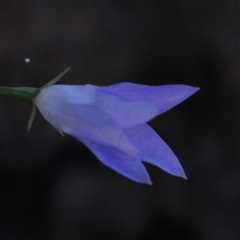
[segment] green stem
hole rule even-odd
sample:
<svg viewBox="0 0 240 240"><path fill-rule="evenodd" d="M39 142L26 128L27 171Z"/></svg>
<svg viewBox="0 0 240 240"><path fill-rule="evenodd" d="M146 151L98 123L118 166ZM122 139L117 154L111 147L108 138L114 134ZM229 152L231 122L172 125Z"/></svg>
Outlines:
<svg viewBox="0 0 240 240"><path fill-rule="evenodd" d="M39 89L28 87L6 87L0 86L0 95L5 95L18 98L26 102L28 102L32 103L33 99L40 93L41 89L49 87L55 84L61 78L70 70L70 67L69 67L66 69L61 73L49 82L43 86Z"/></svg>
<svg viewBox="0 0 240 240"><path fill-rule="evenodd" d="M5 95L18 98L22 100L27 102L32 103L32 100L39 94L40 90L35 88L27 87L4 87L0 86L0 93L1 95Z"/></svg>

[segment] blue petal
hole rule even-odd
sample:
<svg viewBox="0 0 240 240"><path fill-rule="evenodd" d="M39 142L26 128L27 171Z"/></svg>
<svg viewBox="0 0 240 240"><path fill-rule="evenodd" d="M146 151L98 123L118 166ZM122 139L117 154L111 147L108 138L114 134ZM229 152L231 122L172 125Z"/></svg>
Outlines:
<svg viewBox="0 0 240 240"><path fill-rule="evenodd" d="M143 164L139 158L139 157L133 155L129 155L122 151L116 148L108 146L98 144L92 141L85 139L78 139L81 141L89 148L102 163L119 173L128 178L134 181L141 183L152 184L150 178L146 169Z"/></svg>
<svg viewBox="0 0 240 240"><path fill-rule="evenodd" d="M146 124L130 128L124 130L129 139L132 143L136 147L142 152L142 160L149 163L159 167L165 171L173 175L185 178L186 180L186 176L182 167L179 161L175 155L165 142L161 139L151 127Z"/></svg>
<svg viewBox="0 0 240 240"><path fill-rule="evenodd" d="M43 89L37 97L36 102L39 109L43 109L50 104L55 105L54 108L55 109L60 112L66 113L66 117L70 116L71 118L72 113L68 114L68 110L63 110L63 105L68 103L70 105L78 106L79 110L80 109L85 106L91 107L99 110L105 115L103 120L107 117L113 121L120 127L129 127L141 124L146 122L158 115L158 111L155 106L151 103L147 101L128 101L121 98L111 93L100 90L103 88L88 84L83 86L56 85ZM95 118L90 118L89 121L98 121L102 118L97 116L97 114L95 114ZM49 116L52 115L50 112ZM51 110L53 107L51 105Z"/></svg>
<svg viewBox="0 0 240 240"><path fill-rule="evenodd" d="M114 95L111 93L104 91L102 91L102 87L96 87L94 98L94 105L100 109L110 117L121 127L129 127L141 124L146 122L158 115L158 111L156 107L151 103L147 101L141 100L133 101L129 101Z"/></svg>
<svg viewBox="0 0 240 240"><path fill-rule="evenodd" d="M80 139L85 138L92 140L101 144L106 145L113 146L121 150L130 154L135 154L140 153L131 143L123 132L118 126L108 115L103 112L97 107L89 105L63 102L58 106L54 107L54 102L50 102L44 110L45 118L51 122L56 128L70 135Z"/></svg>
<svg viewBox="0 0 240 240"><path fill-rule="evenodd" d="M117 84L109 86L103 87L102 86L102 90L113 94L126 100L131 101L147 101L153 104L158 110L158 115L172 108L180 103L186 99L200 89L198 88L185 85L173 85L151 86L124 82Z"/></svg>

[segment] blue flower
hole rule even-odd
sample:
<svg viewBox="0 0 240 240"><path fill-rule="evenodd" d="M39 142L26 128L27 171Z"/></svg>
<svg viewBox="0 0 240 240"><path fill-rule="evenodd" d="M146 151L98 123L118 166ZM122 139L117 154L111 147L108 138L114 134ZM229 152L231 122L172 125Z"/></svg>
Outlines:
<svg viewBox="0 0 240 240"><path fill-rule="evenodd" d="M148 173L142 162L146 162L154 165L173 175L186 178L184 171L176 156L167 145L146 122L174 107L195 93L199 88L183 85L174 85L150 86L125 82L109 86L105 86L101 87L88 84L83 86L65 85L55 85L43 88L33 101L45 119L57 129L76 138L92 151L95 156L104 164L126 177L134 181L141 183L152 184Z"/></svg>

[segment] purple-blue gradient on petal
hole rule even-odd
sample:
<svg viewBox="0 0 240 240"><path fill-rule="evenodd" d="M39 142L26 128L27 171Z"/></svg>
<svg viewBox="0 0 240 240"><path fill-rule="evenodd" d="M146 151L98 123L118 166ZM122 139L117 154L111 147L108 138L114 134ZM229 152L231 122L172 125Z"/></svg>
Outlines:
<svg viewBox="0 0 240 240"><path fill-rule="evenodd" d="M138 126L126 129L125 130L126 135L127 135L134 146L141 150L141 160L156 166L173 175L185 178L187 178L182 167L177 158L173 152L168 146L157 134L148 124L143 124Z"/></svg>
<svg viewBox="0 0 240 240"><path fill-rule="evenodd" d="M154 165L173 175L186 178L184 171L174 153L152 128L147 125L146 122L177 105L195 93L199 88L183 85L150 86L130 83L120 83L114 85L101 87L88 84L83 86L55 85L42 89L35 101L36 105L46 120L50 122L56 128L76 138L88 147L99 159L104 164L117 172L130 179L137 182L151 184L151 181L147 171L142 162L146 162Z"/></svg>
<svg viewBox="0 0 240 240"><path fill-rule="evenodd" d="M151 180L147 171L140 159L137 155L131 155L124 152L114 147L110 146L105 146L86 139L82 139L79 141L81 141L93 152L95 156L99 158L102 163L121 174L130 179L137 182L142 183L150 184L151 186Z"/></svg>
<svg viewBox="0 0 240 240"><path fill-rule="evenodd" d="M130 83L126 82L115 84L110 86L101 88L103 90L111 93L126 100L131 101L147 101L153 104L158 110L158 114L161 114L172 108L180 103L195 93L200 88L196 87L192 87L187 85L180 85L176 84L172 85L152 86L147 85Z"/></svg>

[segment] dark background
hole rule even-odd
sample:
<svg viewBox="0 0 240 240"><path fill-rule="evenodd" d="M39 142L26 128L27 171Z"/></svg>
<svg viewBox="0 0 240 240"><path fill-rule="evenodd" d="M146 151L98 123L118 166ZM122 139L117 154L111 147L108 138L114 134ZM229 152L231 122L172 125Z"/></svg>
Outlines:
<svg viewBox="0 0 240 240"><path fill-rule="evenodd" d="M1 70L0 85L41 87L70 65L72 70L59 82L65 84L86 84L107 85L125 81L152 85L171 84L188 84L202 88L199 92L182 104L153 120L149 123L169 145L179 158L188 176L188 181L170 175L155 167L145 164L154 183L151 187L133 182L123 177L101 164L93 154L78 141L69 136L61 137L38 113L29 134L26 129L31 110L31 105L4 96L0 96L0 136L1 140L0 147L0 209L0 238L4 240L32 239L41 240L54 239L58 240L73 239L96 240L101 239L134 240L161 239L166 240L179 239L240 240L239 229L239 122L240 85L239 70L239 1L165 1L143 2L77 1L68 2L22 1L9 2L1 1ZM31 63L25 63L24 58L31 58Z"/></svg>

